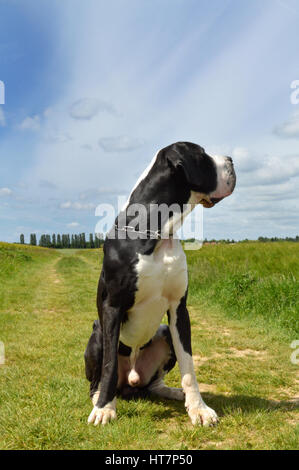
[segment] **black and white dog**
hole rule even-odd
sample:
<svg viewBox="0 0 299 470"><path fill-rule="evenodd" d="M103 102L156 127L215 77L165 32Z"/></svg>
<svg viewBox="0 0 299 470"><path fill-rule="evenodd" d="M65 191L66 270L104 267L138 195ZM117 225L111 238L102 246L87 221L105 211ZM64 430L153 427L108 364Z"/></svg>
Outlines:
<svg viewBox="0 0 299 470"><path fill-rule="evenodd" d="M187 214L196 204L201 203L205 207L210 207L231 194L235 186L236 179L231 157L211 157L198 145L186 142L178 142L159 151L149 166L141 176L132 191L126 206L116 219L115 225L105 240L103 267L99 281L97 300L99 319L94 322L93 331L85 352L86 377L91 382L90 393L94 407L88 419L88 423L105 424L116 417L116 395L131 397L149 394L185 401L186 408L193 424L214 425L217 421L217 414L204 403L199 390L192 359L190 321L186 304L188 283L186 258L180 242L172 236ZM142 222L149 222L155 206L163 204L169 207L178 207L181 211L175 209L157 219L157 226L141 230L140 220L136 226L136 213L128 210L136 204L146 208ZM163 381L164 376L174 367L177 359L180 370L182 389L168 388ZM169 326L159 324L167 312Z"/></svg>

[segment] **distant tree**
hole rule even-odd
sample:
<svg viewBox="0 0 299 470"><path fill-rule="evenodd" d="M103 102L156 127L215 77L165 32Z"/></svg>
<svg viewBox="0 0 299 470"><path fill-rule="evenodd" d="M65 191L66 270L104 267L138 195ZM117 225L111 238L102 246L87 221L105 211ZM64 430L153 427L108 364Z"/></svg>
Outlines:
<svg viewBox="0 0 299 470"><path fill-rule="evenodd" d="M52 247L55 248L56 248L56 235L54 234L52 234Z"/></svg>
<svg viewBox="0 0 299 470"><path fill-rule="evenodd" d="M90 248L94 248L95 247L94 242L93 235L94 234L90 233L89 238L89 244Z"/></svg>
<svg viewBox="0 0 299 470"><path fill-rule="evenodd" d="M79 247L83 248L86 248L86 244L85 233L81 233L80 236L80 244L81 246Z"/></svg>
<svg viewBox="0 0 299 470"><path fill-rule="evenodd" d="M20 244L25 244L24 234L20 234Z"/></svg>
<svg viewBox="0 0 299 470"><path fill-rule="evenodd" d="M46 235L42 234L39 241L39 246L45 247L46 245L46 241L45 236Z"/></svg>
<svg viewBox="0 0 299 470"><path fill-rule="evenodd" d="M57 236L57 248L61 248L62 247L61 240L61 236L59 233Z"/></svg>
<svg viewBox="0 0 299 470"><path fill-rule="evenodd" d="M46 247L50 248L51 246L51 237L48 233L46 236Z"/></svg>
<svg viewBox="0 0 299 470"><path fill-rule="evenodd" d="M95 236L95 248L100 248L101 246L104 242L104 237L102 233L96 233Z"/></svg>
<svg viewBox="0 0 299 470"><path fill-rule="evenodd" d="M36 238L36 234L30 234L30 245L36 246L37 242Z"/></svg>

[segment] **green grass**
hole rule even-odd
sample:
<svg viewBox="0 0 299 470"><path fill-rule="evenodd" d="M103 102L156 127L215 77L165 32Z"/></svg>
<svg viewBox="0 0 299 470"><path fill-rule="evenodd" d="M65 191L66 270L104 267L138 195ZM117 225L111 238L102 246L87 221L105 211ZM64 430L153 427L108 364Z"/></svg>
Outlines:
<svg viewBox="0 0 299 470"><path fill-rule="evenodd" d="M205 302L209 305L218 305L229 317L242 319L247 318L259 323L270 330L279 326L290 338L299 337L299 288L298 284L299 270L299 244L293 243L256 243L243 243L232 245L220 245L205 247L199 251L188 251L188 263L191 282L190 287L190 302L193 304Z"/></svg>
<svg viewBox="0 0 299 470"><path fill-rule="evenodd" d="M217 428L192 428L182 403L162 400L139 400L131 403L118 399L118 420L103 428L87 425L87 418L91 410L87 382L84 376L83 353L96 315L96 291L102 255L101 250L52 250L0 243L0 340L5 343L6 363L0 367L0 449L297 449L299 443L298 402L299 366L290 363L290 341L298 338L298 245L290 243L249 244L206 246L200 251L187 253L190 273L190 309L195 367L204 398L217 412L221 419ZM167 377L168 385L179 386L180 379L177 366Z"/></svg>

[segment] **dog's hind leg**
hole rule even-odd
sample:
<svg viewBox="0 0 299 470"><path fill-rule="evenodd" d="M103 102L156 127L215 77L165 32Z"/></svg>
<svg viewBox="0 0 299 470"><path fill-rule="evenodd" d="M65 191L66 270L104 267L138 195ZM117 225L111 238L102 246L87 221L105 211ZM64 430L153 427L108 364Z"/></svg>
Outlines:
<svg viewBox="0 0 299 470"><path fill-rule="evenodd" d="M140 366L143 370L140 375L144 378L150 373L152 377L146 389L151 395L169 399L180 400L184 400L185 396L183 390L179 388L172 388L165 385L163 380L166 374L172 370L176 363L176 357L169 328L167 325L163 324L159 328L156 333L149 346L142 350L140 360L137 364L138 369Z"/></svg>
<svg viewBox="0 0 299 470"><path fill-rule="evenodd" d="M172 370L175 365L177 360L173 346L171 335L168 325L160 325L159 330L158 328L157 336L161 335L165 338L167 343L169 347L169 354L168 359L166 364L163 364L163 368L158 372L158 378L149 385L148 390L152 395L163 398L183 401L185 399L185 395L182 388L175 388L166 386L163 380L166 374Z"/></svg>
<svg viewBox="0 0 299 470"><path fill-rule="evenodd" d="M180 388L174 388L166 386L162 378L159 378L149 385L148 390L153 396L157 396L163 398L177 400L181 400L181 401L185 400L185 395L182 389Z"/></svg>

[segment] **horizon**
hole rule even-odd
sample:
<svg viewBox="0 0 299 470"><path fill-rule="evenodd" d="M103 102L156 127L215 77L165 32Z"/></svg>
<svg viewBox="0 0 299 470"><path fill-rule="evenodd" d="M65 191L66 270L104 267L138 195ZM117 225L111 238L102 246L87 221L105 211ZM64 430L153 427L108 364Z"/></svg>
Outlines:
<svg viewBox="0 0 299 470"><path fill-rule="evenodd" d="M269 237L260 236L255 239L250 239L246 238L242 239L226 238L204 238L200 240L203 244L213 242L227 242L231 243L248 242L265 242L284 241L299 242L299 234L292 237L287 236L285 237L275 237L277 236ZM97 234L90 232L85 232L79 233L45 233L40 235L39 240L37 237L35 245L25 240L30 240L32 235L37 235L31 233L26 235L21 232L19 241L9 242L4 241L0 240L0 243L22 244L32 246L45 246L40 244L42 237L48 236L52 239L53 235L57 237L58 235L61 236L66 235L71 238L79 236L83 234L87 236L93 235L95 241L96 238L103 242L105 238L97 236L103 234ZM182 242L187 242L196 240L193 238L182 239ZM24 243L20 240L23 235L24 237ZM86 243L89 244L89 239L86 237Z"/></svg>
<svg viewBox="0 0 299 470"><path fill-rule="evenodd" d="M233 194L210 211L205 209L203 238L211 239L256 240L260 237L298 237L299 181L299 69L296 62L298 38L299 3L293 0L253 0L247 3L236 0L215 0L211 5L202 0L169 0L148 2L144 0L120 1L116 12L114 3L94 0L83 3L78 0L44 0L42 10L35 0L0 1L0 156L2 165L0 179L0 240L17 243L22 232L29 239L31 232L37 235L57 233L94 233L98 218L94 213L99 204L111 204L116 207L118 196L127 196L138 178L159 149L177 141L191 141L203 146L209 155L220 154L233 156L238 182Z"/></svg>

